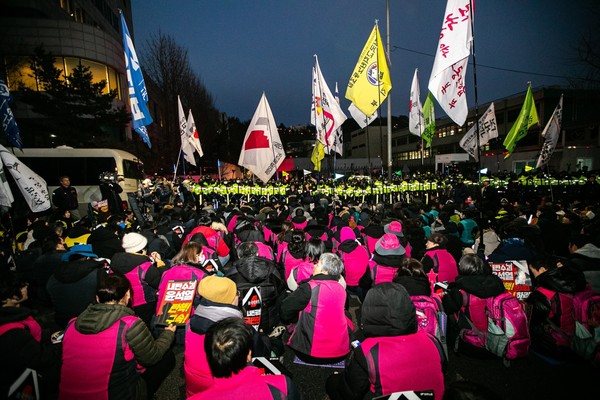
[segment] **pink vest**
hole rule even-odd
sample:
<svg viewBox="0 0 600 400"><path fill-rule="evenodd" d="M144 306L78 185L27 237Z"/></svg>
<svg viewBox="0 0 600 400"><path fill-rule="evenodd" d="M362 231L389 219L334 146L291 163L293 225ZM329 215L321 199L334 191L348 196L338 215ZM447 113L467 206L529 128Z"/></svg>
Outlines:
<svg viewBox="0 0 600 400"><path fill-rule="evenodd" d="M428 334L421 332L415 334L399 336L369 338L362 342L359 351L363 352L367 362L371 392L376 396L380 396L403 391L422 391L433 390L435 400L442 400L444 392L444 379L442 371L441 357L438 349Z"/></svg>
<svg viewBox="0 0 600 400"><path fill-rule="evenodd" d="M105 400L109 398L109 390L124 393L130 392L130 397L134 398L134 390L139 374L143 370L134 359L134 354L125 338L126 332L140 318L133 316L127 316L118 320L109 328L96 334L82 334L75 329L75 319L71 320L65 331L63 343L61 378L59 390L61 400L77 399L96 400Z"/></svg>
<svg viewBox="0 0 600 400"><path fill-rule="evenodd" d="M286 379L285 375L261 375L261 372L257 367L249 366L229 378L215 378L215 384L207 390L199 393L187 400L211 400L215 399L224 400L235 400L251 398L254 399L286 399L288 391Z"/></svg>
<svg viewBox="0 0 600 400"><path fill-rule="evenodd" d="M458 274L458 270L456 261L452 255L445 249L438 249L432 250L428 250L425 254L425 256L429 256L433 262L433 268L437 273L437 282L454 282Z"/></svg>
<svg viewBox="0 0 600 400"><path fill-rule="evenodd" d="M152 265L153 262L147 261L130 270L125 276L131 284L132 289L131 306L134 307L140 306L157 300L155 290L148 285L145 281L145 277L148 270Z"/></svg>
<svg viewBox="0 0 600 400"><path fill-rule="evenodd" d="M265 258L272 261L274 260L273 250L269 246L264 243L260 242L254 242L254 243L258 248L258 256L261 257Z"/></svg>
<svg viewBox="0 0 600 400"><path fill-rule="evenodd" d="M341 259L344 264L346 282L347 286L358 286L360 278L362 277L368 267L369 261L369 255L367 250L364 246L360 245L350 253L346 253L339 251Z"/></svg>
<svg viewBox="0 0 600 400"><path fill-rule="evenodd" d="M282 255L282 262L284 266L285 274L285 280L287 280L293 268L304 262L304 260L295 258L286 250Z"/></svg>
<svg viewBox="0 0 600 400"><path fill-rule="evenodd" d="M385 282L392 282L395 275L399 268L389 266L379 265L375 261L371 260L369 262L369 267L371 271L371 277L374 285L379 284Z"/></svg>
<svg viewBox="0 0 600 400"><path fill-rule="evenodd" d="M5 333L13 329L23 329L27 330L36 341L39 342L41 341L42 330L39 324L32 316L28 316L28 317L20 321L12 322L4 324L0 327L0 336Z"/></svg>
<svg viewBox="0 0 600 400"><path fill-rule="evenodd" d="M204 348L205 335L197 334L190 330L188 324L185 340L184 365L184 369L186 388L186 393L187 397L206 390L214 384L214 379L211 373Z"/></svg>
<svg viewBox="0 0 600 400"><path fill-rule="evenodd" d="M312 276L314 269L314 263L308 262L303 262L296 266L292 269L291 273L294 277L294 279L298 284L303 281L310 278Z"/></svg>
<svg viewBox="0 0 600 400"><path fill-rule="evenodd" d="M345 289L336 280L318 280L312 279L308 283L311 288L311 298L304 310L300 312L299 319L294 331L289 340L288 344L292 349L317 358L330 358L341 357L349 353L349 337L348 330L349 324L344 312L344 308L346 297Z"/></svg>

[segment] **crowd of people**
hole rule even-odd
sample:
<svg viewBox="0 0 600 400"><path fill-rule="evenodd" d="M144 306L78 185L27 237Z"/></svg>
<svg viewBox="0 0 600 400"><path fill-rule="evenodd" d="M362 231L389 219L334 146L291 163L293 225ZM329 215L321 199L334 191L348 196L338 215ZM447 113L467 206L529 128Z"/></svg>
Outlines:
<svg viewBox="0 0 600 400"><path fill-rule="evenodd" d="M6 357L0 372L0 389L4 394L27 368L37 371L45 398L78 399L151 398L176 365L172 346L183 346L186 396L193 399L240 398L251 392L256 399L300 398L300 390L288 375L264 375L252 362L257 356L277 364L286 351L293 352L298 364L342 366L328 378L323 390L332 399L364 399L401 392L427 393L434 399L457 398L458 386L448 391L443 382L450 350L476 357L499 356L508 362L534 353L549 360L598 363L600 327L600 197L586 196L567 201L545 196L517 197L499 190L485 178L475 189L456 179L451 191L422 191L388 201L373 195L339 196L334 192L314 191L318 183L299 185L293 195L273 196L195 192L186 182L146 181L136 206L129 210L99 210L90 205L88 214L81 217L75 207L77 196L66 176L52 198L57 209L49 216L31 215L14 223L18 236L5 233L0 284L0 350ZM194 282L189 320L181 324L159 322L164 299L172 282ZM531 293L519 300L508 293L505 285L489 265L514 260L525 263L532 282ZM361 305L358 321L348 313L351 299ZM585 300L593 313L585 318L577 314ZM588 193L599 193L595 178L585 182ZM499 316L490 319L496 304L503 304ZM53 318L39 319L41 309ZM584 329L592 340L582 341Z"/></svg>

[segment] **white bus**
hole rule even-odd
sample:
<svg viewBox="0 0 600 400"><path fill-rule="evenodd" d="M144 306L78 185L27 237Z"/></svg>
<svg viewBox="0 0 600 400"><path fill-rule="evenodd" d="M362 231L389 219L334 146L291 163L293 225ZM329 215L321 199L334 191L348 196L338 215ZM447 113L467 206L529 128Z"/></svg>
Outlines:
<svg viewBox="0 0 600 400"><path fill-rule="evenodd" d="M143 165L138 158L124 150L95 148L74 148L66 146L60 146L55 148L24 148L22 152L16 148L11 149L14 155L46 181L50 195L59 185L59 178L65 175L70 177L71 185L77 189L80 210L85 216L89 202L101 200L99 184L101 174L108 172L115 174L123 190L120 196L123 201L127 203L127 193L134 193L138 191L140 181L144 179Z"/></svg>

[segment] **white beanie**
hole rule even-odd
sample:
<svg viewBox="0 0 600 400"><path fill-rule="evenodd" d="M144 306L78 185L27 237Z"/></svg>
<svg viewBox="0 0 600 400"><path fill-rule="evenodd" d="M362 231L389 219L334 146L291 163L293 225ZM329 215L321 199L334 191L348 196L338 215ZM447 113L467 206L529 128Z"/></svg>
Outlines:
<svg viewBox="0 0 600 400"><path fill-rule="evenodd" d="M136 253L145 248L148 242L146 238L142 235L134 232L135 233L128 233L123 236L122 242L122 246L126 253Z"/></svg>

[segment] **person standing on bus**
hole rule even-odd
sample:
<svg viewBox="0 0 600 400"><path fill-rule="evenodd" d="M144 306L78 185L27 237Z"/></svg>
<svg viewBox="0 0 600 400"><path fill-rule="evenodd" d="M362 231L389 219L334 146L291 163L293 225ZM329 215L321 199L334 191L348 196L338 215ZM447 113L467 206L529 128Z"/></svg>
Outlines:
<svg viewBox="0 0 600 400"><path fill-rule="evenodd" d="M52 192L52 204L63 212L66 211L70 211L71 217L75 220L82 219L78 209L78 205L77 190L70 185L70 178L67 176L61 176L59 180L60 186Z"/></svg>

